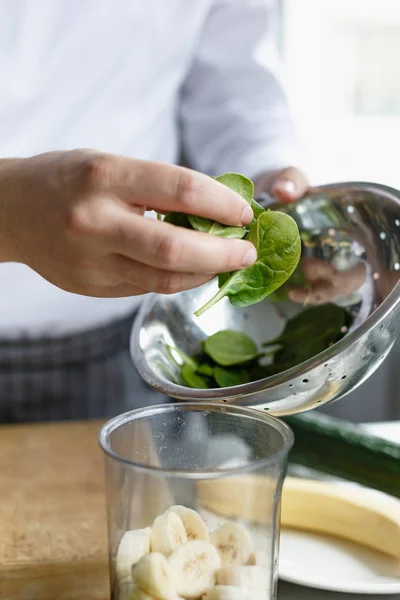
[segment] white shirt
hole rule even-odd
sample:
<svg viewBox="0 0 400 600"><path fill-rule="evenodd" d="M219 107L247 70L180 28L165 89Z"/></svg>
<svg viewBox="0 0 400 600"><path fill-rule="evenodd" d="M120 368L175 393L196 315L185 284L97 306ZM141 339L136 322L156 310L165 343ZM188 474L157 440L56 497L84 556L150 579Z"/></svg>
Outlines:
<svg viewBox="0 0 400 600"><path fill-rule="evenodd" d="M89 148L159 161L174 162L179 159L181 144L190 166L210 174L237 171L252 177L268 169L285 167L297 161L295 137L280 79L275 42L276 9L274 0L34 0L0 0L0 157L26 156L57 149ZM88 329L128 313L140 299L93 299L60 291L24 265L6 263L0 265L0 336L55 335Z"/></svg>

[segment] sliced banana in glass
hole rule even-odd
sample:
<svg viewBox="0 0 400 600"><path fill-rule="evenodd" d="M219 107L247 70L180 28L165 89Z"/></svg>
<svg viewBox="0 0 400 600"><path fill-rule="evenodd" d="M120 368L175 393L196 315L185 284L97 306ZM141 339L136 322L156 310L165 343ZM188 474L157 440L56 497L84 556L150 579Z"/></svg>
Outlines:
<svg viewBox="0 0 400 600"><path fill-rule="evenodd" d="M167 556L174 552L178 547L187 542L187 534L181 517L175 512L169 510L155 519L151 529L151 550L155 552L159 552Z"/></svg>
<svg viewBox="0 0 400 600"><path fill-rule="evenodd" d="M182 520L186 533L188 541L200 540L209 541L209 531L203 519L195 510L179 505L174 505L169 510L176 513Z"/></svg>
<svg viewBox="0 0 400 600"><path fill-rule="evenodd" d="M173 578L176 584L178 594L186 599L196 599L202 596L216 581L215 572L221 565L219 554L215 547L209 542L199 540L195 540L182 545L170 556L168 560L171 570Z"/></svg>
<svg viewBox="0 0 400 600"><path fill-rule="evenodd" d="M265 568L257 566L235 566L231 567L225 567L217 571L216 576L217 584L235 586L255 590L267 590L270 584L268 573Z"/></svg>
<svg viewBox="0 0 400 600"><path fill-rule="evenodd" d="M227 522L211 533L210 540L218 550L221 560L222 566L246 565L253 551L252 542L249 534L247 530L244 526L237 523Z"/></svg>
<svg viewBox="0 0 400 600"><path fill-rule="evenodd" d="M150 551L150 545L151 527L143 529L128 531L123 535L118 548L116 560L116 571L118 580L123 581L131 578L131 573L132 565L136 564L142 557Z"/></svg>
<svg viewBox="0 0 400 600"><path fill-rule="evenodd" d="M156 552L151 552L143 557L133 568L132 573L133 583L148 593L160 600L170 600L176 596L176 587L172 576L170 567L166 558L163 554Z"/></svg>

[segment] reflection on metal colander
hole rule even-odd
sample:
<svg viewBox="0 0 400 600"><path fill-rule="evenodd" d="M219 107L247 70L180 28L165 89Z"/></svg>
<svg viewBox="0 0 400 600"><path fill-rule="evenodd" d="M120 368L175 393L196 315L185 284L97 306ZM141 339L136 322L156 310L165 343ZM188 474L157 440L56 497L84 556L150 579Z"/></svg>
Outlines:
<svg viewBox="0 0 400 600"><path fill-rule="evenodd" d="M215 281L200 288L171 296L152 295L145 300L136 320L131 339L131 353L138 372L150 386L173 398L184 400L214 400L267 410L276 415L291 414L319 406L343 396L365 381L378 367L390 351L400 329L400 288L398 281L400 274L400 192L377 184L348 183L324 186L314 189L305 199L287 206L273 207L291 214L298 224L302 240L302 264L313 272L312 294L303 298L300 290L296 302L286 299L267 299L260 303L246 308L233 307L226 298L198 319L193 314L217 289ZM317 355L281 373L242 385L228 388L193 389L182 386L179 377L179 367L168 352L168 345L179 348L190 355L198 351L202 340L220 330L231 329L243 331L259 344L275 338L282 332L288 319L304 309L304 300L317 304L333 302L345 308L350 316L351 325L341 340Z"/></svg>

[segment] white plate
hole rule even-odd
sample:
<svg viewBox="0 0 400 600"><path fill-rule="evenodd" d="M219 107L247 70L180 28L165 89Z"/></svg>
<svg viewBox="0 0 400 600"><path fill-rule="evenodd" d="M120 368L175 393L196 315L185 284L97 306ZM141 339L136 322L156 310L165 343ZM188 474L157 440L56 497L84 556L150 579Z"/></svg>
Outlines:
<svg viewBox="0 0 400 600"><path fill-rule="evenodd" d="M288 582L312 588L347 593L384 595L400 593L400 562L373 551L345 541L339 540L325 536L302 532L283 530L281 534L281 540L279 574L281 579ZM399 441L399 423L388 426L369 426L370 432L395 441ZM337 483L340 485L355 485L353 484Z"/></svg>
<svg viewBox="0 0 400 600"><path fill-rule="evenodd" d="M315 534L284 530L281 534L281 543L279 573L282 580L304 586L319 589L346 593L369 594L400 594L400 565L398 561L351 543Z"/></svg>

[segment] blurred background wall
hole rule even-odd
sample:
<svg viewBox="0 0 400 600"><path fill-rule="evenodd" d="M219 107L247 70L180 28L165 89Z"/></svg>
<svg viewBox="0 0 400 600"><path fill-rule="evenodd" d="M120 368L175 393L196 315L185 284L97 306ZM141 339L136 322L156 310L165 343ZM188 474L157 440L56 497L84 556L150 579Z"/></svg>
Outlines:
<svg viewBox="0 0 400 600"><path fill-rule="evenodd" d="M400 188L400 0L280 0L281 28L280 42L292 108L305 148L305 162L313 185L341 181L372 181ZM372 378L352 394L323 410L328 413L356 421L388 420L400 418L400 341L391 354Z"/></svg>

